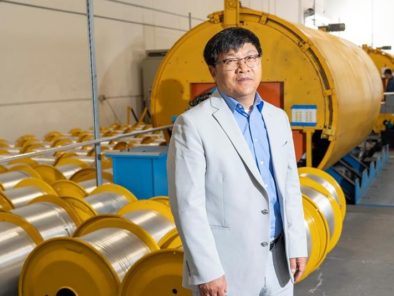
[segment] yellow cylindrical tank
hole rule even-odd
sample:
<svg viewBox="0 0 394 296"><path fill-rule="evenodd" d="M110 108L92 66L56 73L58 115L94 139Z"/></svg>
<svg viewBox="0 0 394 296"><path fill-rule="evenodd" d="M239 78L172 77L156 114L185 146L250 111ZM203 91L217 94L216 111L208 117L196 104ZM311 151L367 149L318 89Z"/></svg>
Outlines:
<svg viewBox="0 0 394 296"><path fill-rule="evenodd" d="M169 124L175 116L185 111L190 99L213 86L213 80L203 59L203 50L206 43L211 37L225 27L232 26L244 27L254 32L259 38L263 47L262 66L262 97L270 101L270 89L272 85L276 89L277 105L286 111L292 123L298 158L305 153L307 157L307 165L323 169L329 167L366 138L372 129L373 124L378 115L383 92L380 76L373 62L363 50L350 42L324 32L308 28L300 24L293 24L273 15L245 8L227 9L234 1L225 1L226 10L210 14L208 20L186 33L170 50L163 61L156 75L152 90L151 105L152 120L155 126ZM310 118L300 124L299 118ZM238 15L233 14L238 10Z"/></svg>

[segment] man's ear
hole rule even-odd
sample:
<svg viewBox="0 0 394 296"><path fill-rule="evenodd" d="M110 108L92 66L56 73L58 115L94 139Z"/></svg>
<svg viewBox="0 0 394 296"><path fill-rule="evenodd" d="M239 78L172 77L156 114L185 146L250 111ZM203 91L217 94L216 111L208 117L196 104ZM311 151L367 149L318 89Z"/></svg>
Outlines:
<svg viewBox="0 0 394 296"><path fill-rule="evenodd" d="M209 71L211 75L214 79L215 81L216 79L215 80L216 76L216 68L213 66L209 66L208 69L209 67Z"/></svg>

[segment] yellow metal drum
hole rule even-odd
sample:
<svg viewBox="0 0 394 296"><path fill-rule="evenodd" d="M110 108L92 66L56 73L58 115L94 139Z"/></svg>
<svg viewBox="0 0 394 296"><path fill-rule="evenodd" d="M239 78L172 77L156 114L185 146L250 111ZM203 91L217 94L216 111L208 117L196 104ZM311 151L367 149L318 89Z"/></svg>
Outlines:
<svg viewBox="0 0 394 296"><path fill-rule="evenodd" d="M208 20L186 33L169 51L158 70L152 89L151 109L154 126L169 124L174 117L186 109L189 101L196 93L195 86L214 83L202 56L204 46L211 37L226 26L237 26L246 28L254 32L261 41L264 53L262 59L262 83L274 83L278 82L282 85L283 107L293 122L298 113L292 113L292 108L304 105L317 107L315 125L309 126L293 126L293 130L300 132L304 140L308 143L301 153L307 153L307 162L317 168L326 168L333 164L363 140L370 132L379 112L383 91L380 76L373 62L361 48L347 41L324 32L311 29L299 24L293 24L273 15L245 8L240 8L238 17L230 17L223 12L212 13Z"/></svg>
<svg viewBox="0 0 394 296"><path fill-rule="evenodd" d="M375 49L366 45L363 45L362 47L366 53L370 56L379 72L382 73L387 68L394 70L394 56L391 55L387 53L380 49Z"/></svg>

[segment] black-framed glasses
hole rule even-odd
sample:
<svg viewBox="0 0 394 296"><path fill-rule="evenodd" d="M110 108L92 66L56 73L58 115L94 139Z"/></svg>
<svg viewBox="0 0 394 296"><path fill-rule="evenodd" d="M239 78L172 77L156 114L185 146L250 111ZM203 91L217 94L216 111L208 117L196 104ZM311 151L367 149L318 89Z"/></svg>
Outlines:
<svg viewBox="0 0 394 296"><path fill-rule="evenodd" d="M241 61L243 61L249 68L253 68L260 64L260 56L261 55L257 54L255 55L249 55L245 57L241 58L228 58L217 62L217 64L223 64L223 68L226 70L233 70L237 69Z"/></svg>

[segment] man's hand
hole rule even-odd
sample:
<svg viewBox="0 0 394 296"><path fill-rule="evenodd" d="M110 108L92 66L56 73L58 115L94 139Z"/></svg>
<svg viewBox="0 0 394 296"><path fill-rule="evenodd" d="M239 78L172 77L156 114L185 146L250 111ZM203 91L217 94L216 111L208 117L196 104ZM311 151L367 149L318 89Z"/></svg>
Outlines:
<svg viewBox="0 0 394 296"><path fill-rule="evenodd" d="M199 286L200 295L203 296L225 296L227 292L227 285L226 280L224 275L219 278L214 280L207 283L201 284Z"/></svg>
<svg viewBox="0 0 394 296"><path fill-rule="evenodd" d="M298 258L290 258L290 269L292 274L293 274L295 282L298 282L305 270L306 263L307 261L307 257L300 257Z"/></svg>

